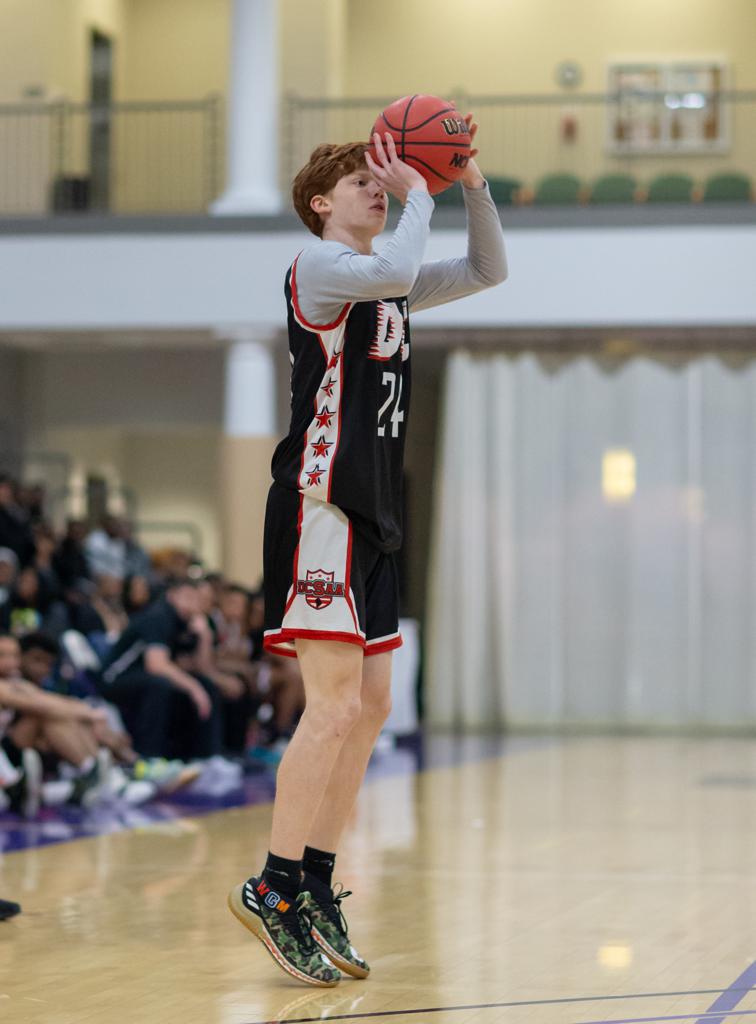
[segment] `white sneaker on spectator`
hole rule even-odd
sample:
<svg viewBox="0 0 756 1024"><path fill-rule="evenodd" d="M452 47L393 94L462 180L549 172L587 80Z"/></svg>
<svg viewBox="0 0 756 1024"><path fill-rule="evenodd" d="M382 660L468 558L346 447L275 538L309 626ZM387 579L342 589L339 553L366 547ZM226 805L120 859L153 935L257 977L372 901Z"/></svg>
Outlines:
<svg viewBox="0 0 756 1024"><path fill-rule="evenodd" d="M241 780L243 773L241 765L221 755L216 755L206 760L205 764L215 775L221 778Z"/></svg>
<svg viewBox="0 0 756 1024"><path fill-rule="evenodd" d="M147 802L155 797L158 789L154 783L144 780L132 780L121 767L116 765L111 768L108 777L106 787L107 797L113 800L121 801L133 807Z"/></svg>
<svg viewBox="0 0 756 1024"><path fill-rule="evenodd" d="M22 752L22 760L20 776L16 783L6 789L10 809L28 820L37 816L41 803L43 770L41 758L38 752L31 748L24 748Z"/></svg>
<svg viewBox="0 0 756 1024"><path fill-rule="evenodd" d="M202 767L198 764L187 764L179 760L168 760L164 758L140 758L133 767L133 773L135 780L149 782L155 785L158 792L167 795L171 794L195 781L201 775Z"/></svg>
<svg viewBox="0 0 756 1024"><path fill-rule="evenodd" d="M42 802L43 806L52 807L56 807L68 802L73 794L74 782L69 779L55 779L42 783Z"/></svg>

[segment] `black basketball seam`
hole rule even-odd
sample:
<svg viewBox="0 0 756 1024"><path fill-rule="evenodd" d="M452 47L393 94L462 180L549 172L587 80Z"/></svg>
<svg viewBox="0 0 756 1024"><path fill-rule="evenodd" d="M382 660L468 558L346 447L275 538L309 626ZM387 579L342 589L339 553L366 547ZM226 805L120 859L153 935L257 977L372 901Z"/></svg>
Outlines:
<svg viewBox="0 0 756 1024"><path fill-rule="evenodd" d="M470 143L464 143L452 141L417 141L409 140L406 145L411 146L413 145L422 147L429 146L456 147L461 149L466 148L470 149Z"/></svg>
<svg viewBox="0 0 756 1024"><path fill-rule="evenodd" d="M391 131L399 132L402 130L391 124L386 117L384 111L381 116L385 124Z"/></svg>
<svg viewBox="0 0 756 1024"><path fill-rule="evenodd" d="M450 179L441 174L430 165L419 158L410 154L407 159L422 165L433 174L433 175L450 184L454 184L459 179Z"/></svg>
<svg viewBox="0 0 756 1024"><path fill-rule="evenodd" d="M401 158L403 162L405 158L405 138L406 126L409 112L415 99L417 98L417 95L413 95L410 99L405 108L401 132Z"/></svg>
<svg viewBox="0 0 756 1024"><path fill-rule="evenodd" d="M406 130L409 133L418 130L437 118L449 113L458 113L455 107L452 106L436 112L424 121Z"/></svg>

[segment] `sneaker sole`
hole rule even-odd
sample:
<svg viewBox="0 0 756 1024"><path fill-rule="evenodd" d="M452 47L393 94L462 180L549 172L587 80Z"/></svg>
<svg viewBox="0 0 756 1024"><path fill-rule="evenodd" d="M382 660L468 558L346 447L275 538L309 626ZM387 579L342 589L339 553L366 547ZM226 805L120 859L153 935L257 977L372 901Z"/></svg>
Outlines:
<svg viewBox="0 0 756 1024"><path fill-rule="evenodd" d="M328 982L317 979L307 975L289 963L281 953L267 930L264 920L258 915L249 910L243 902L242 893L245 882L230 891L228 898L228 907L237 919L262 942L279 967L298 980L315 987L325 987L329 988L337 986L340 979Z"/></svg>
<svg viewBox="0 0 756 1024"><path fill-rule="evenodd" d="M369 976L370 970L362 968L346 959L335 950L325 939L317 929L313 927L311 931L312 937L338 969L356 979L364 979Z"/></svg>

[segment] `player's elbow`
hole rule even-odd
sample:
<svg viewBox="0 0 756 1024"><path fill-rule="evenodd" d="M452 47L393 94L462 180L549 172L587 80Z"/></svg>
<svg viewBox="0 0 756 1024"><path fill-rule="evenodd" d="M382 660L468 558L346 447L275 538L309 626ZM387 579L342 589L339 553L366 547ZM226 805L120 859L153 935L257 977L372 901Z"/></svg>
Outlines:
<svg viewBox="0 0 756 1024"><path fill-rule="evenodd" d="M508 279L509 274L507 265L505 264L496 271L491 282L491 286L502 284Z"/></svg>
<svg viewBox="0 0 756 1024"><path fill-rule="evenodd" d="M477 283L480 290L484 290L498 285L507 280L508 274L508 269L505 263L504 265L489 266L478 270L477 275Z"/></svg>
<svg viewBox="0 0 756 1024"><path fill-rule="evenodd" d="M491 264L485 268L485 287L493 287L503 283L508 279L508 266L505 258Z"/></svg>

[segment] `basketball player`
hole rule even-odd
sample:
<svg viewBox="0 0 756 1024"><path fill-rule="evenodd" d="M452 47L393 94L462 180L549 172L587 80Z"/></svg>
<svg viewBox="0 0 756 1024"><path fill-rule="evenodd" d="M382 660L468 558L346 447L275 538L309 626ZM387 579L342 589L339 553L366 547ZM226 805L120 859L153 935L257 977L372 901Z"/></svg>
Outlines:
<svg viewBox="0 0 756 1024"><path fill-rule="evenodd" d="M409 312L445 303L503 282L507 272L501 228L495 205L474 159L470 159L462 180L468 223L467 257L422 263L434 203L421 174L399 158L389 134L384 141L374 134L374 160L364 144L318 146L293 183L293 201L298 214L317 239L300 253L285 277L292 370L291 428L274 455L264 537L266 648L274 653L298 657L306 693L306 709L279 768L269 856L261 874L236 887L229 896L230 909L266 946L281 968L303 982L318 986L337 985L342 971L356 978L366 978L370 967L350 942L340 903L349 893L331 888L336 849L358 792L372 749L389 712L392 651L399 646L396 552L402 541L401 504L402 461L410 394ZM389 242L376 255L372 243L385 227L388 192L405 206ZM477 125L466 119L474 137Z"/></svg>

